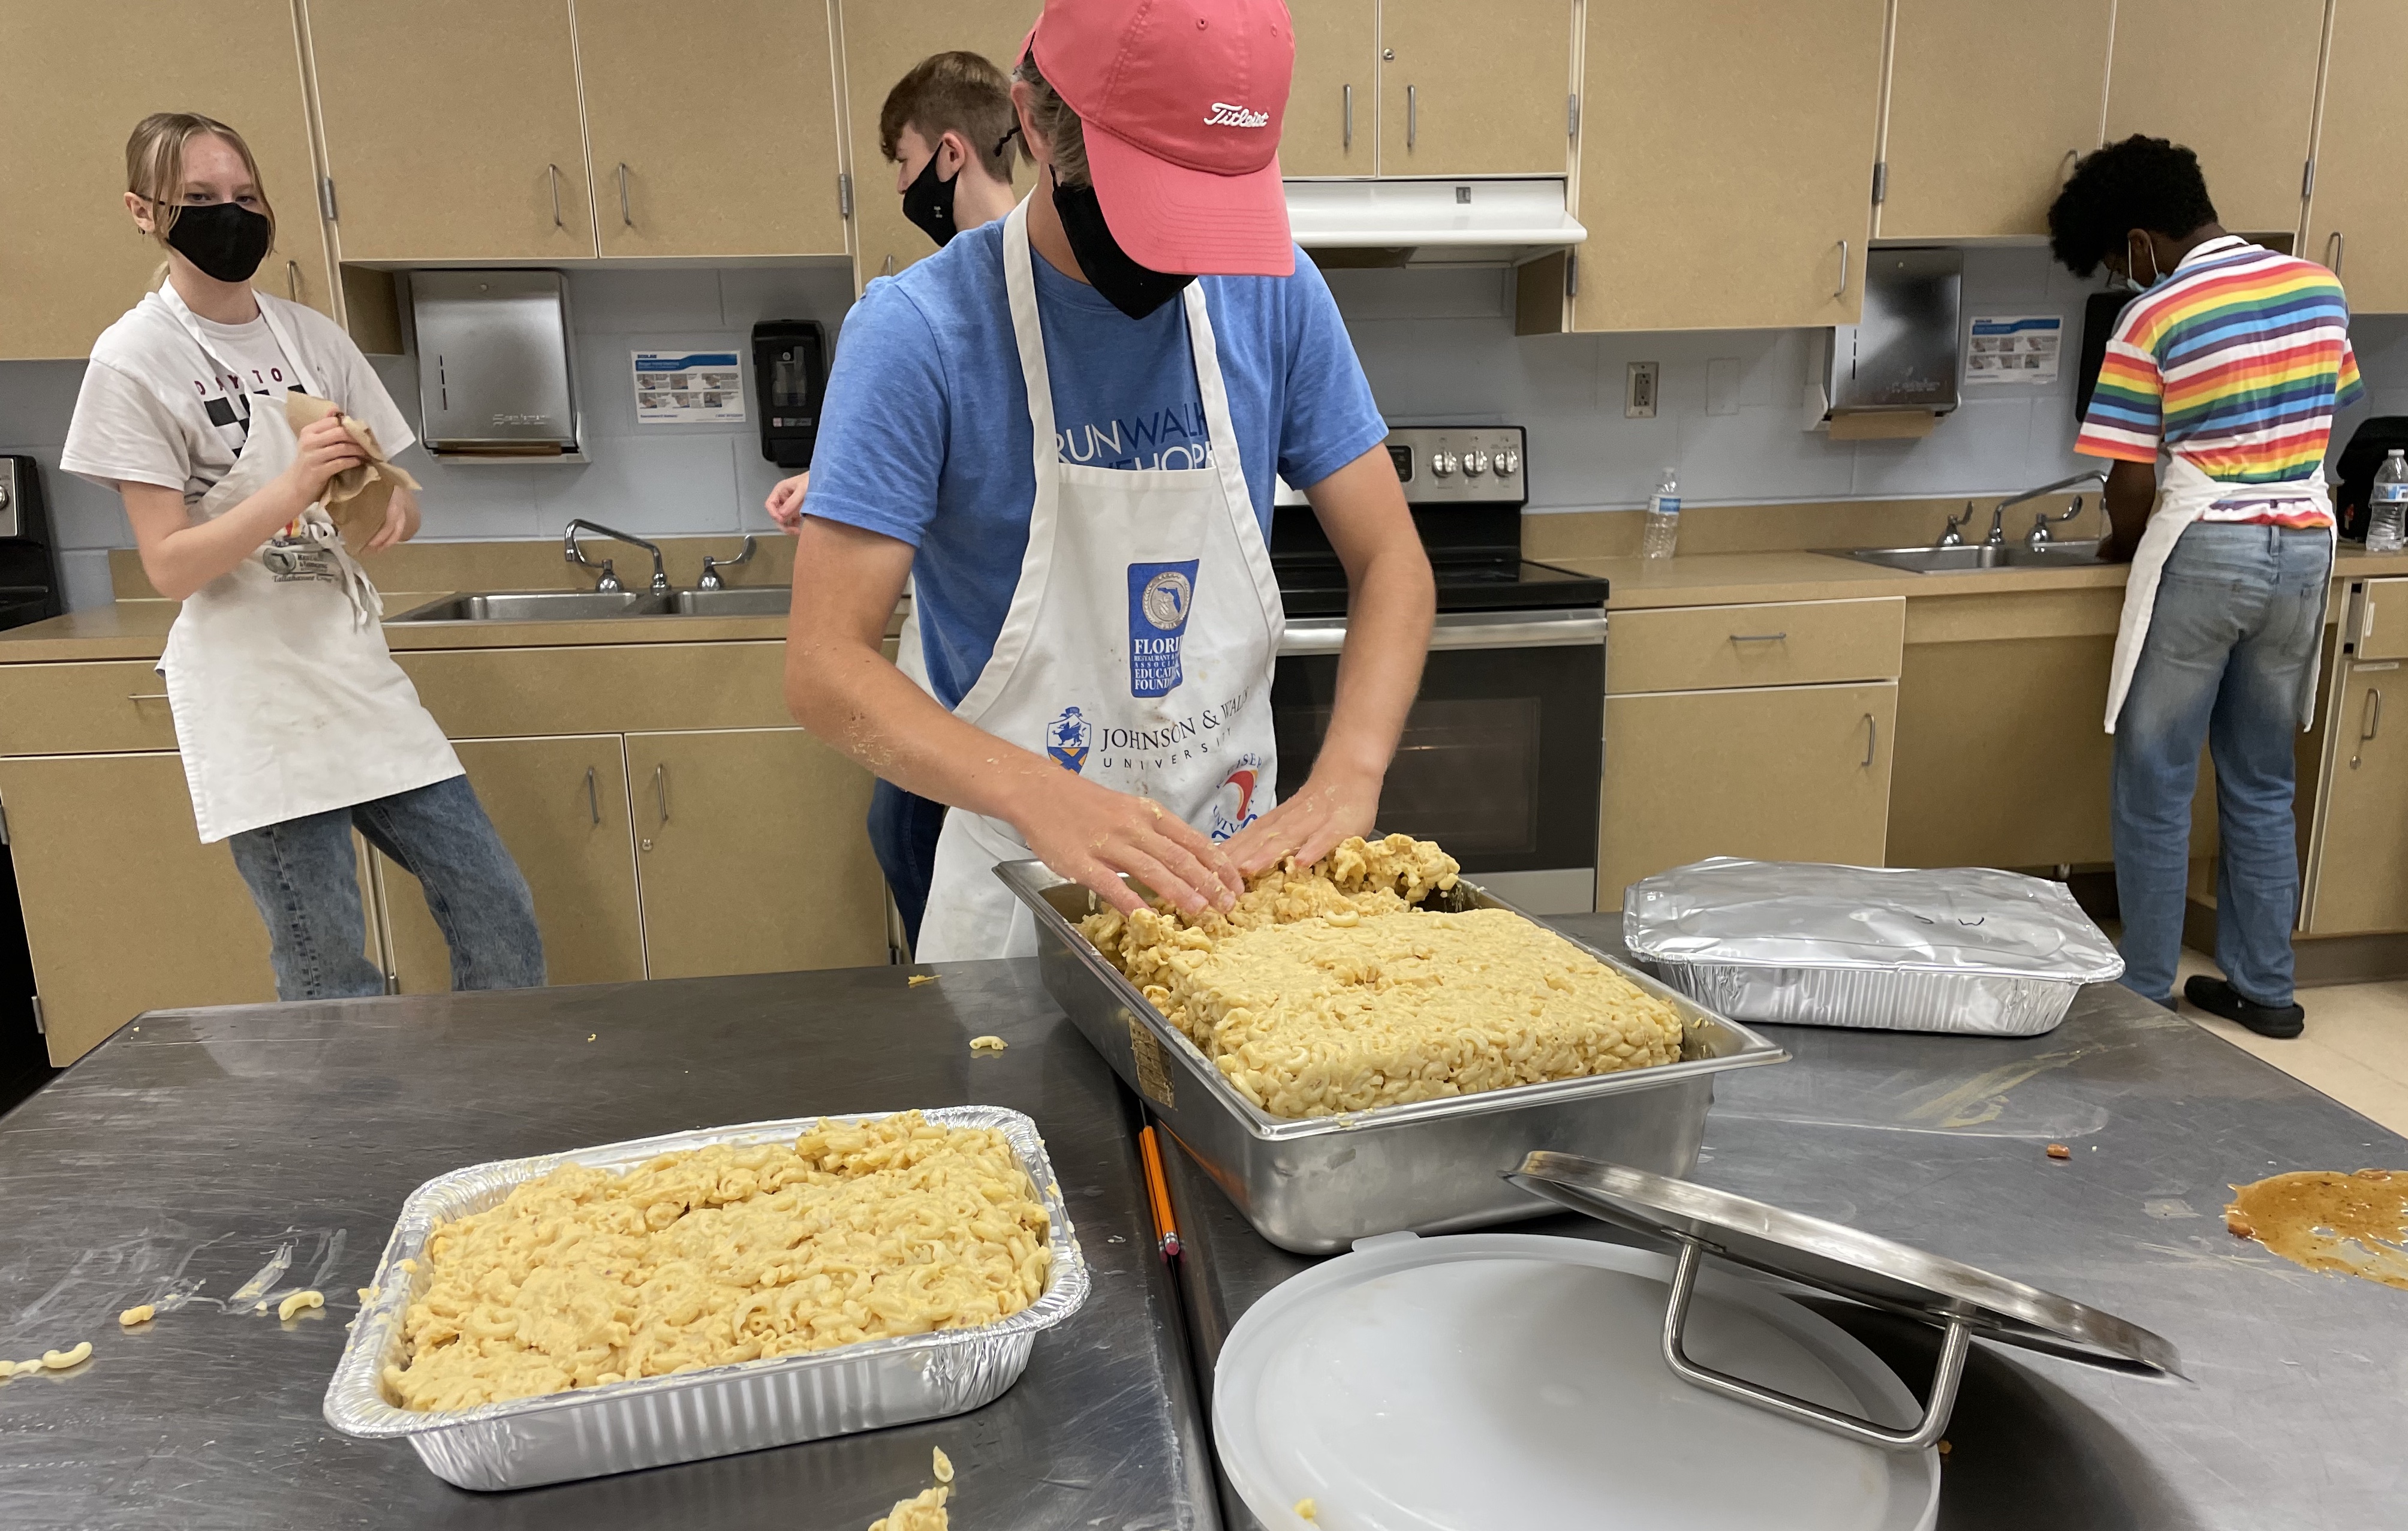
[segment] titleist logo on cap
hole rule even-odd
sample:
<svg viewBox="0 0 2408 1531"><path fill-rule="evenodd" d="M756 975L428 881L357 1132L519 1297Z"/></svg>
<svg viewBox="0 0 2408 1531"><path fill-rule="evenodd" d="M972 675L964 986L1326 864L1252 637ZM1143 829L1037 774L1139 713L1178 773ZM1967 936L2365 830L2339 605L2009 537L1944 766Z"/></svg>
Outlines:
<svg viewBox="0 0 2408 1531"><path fill-rule="evenodd" d="M1259 128L1267 125L1270 118L1267 112L1253 110L1240 105L1216 102L1211 105L1210 114L1205 121L1208 125L1218 125L1246 128Z"/></svg>

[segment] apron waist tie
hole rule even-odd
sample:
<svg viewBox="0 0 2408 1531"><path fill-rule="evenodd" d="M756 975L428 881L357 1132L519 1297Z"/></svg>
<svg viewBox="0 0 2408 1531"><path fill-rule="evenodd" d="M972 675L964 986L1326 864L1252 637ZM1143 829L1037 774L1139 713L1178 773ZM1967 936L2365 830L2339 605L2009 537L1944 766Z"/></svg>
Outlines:
<svg viewBox="0 0 2408 1531"><path fill-rule="evenodd" d="M328 521L314 515L303 517L302 532L310 543L334 560L345 594L353 609L354 630L371 627L381 621L384 609L380 594L369 577L350 553L338 530Z"/></svg>

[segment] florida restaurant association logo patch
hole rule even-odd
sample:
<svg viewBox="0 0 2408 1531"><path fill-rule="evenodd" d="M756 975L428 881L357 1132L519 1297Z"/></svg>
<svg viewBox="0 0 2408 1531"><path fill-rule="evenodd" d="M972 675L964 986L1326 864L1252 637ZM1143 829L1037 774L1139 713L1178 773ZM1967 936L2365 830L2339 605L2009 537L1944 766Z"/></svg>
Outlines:
<svg viewBox="0 0 2408 1531"><path fill-rule="evenodd" d="M1140 699L1166 696L1182 682L1181 645L1192 610L1195 585L1200 560L1132 564L1127 566L1129 603L1128 622L1131 694Z"/></svg>
<svg viewBox="0 0 2408 1531"><path fill-rule="evenodd" d="M1082 773L1090 747L1093 730L1078 707L1071 706L1046 726L1045 738L1047 751L1055 762L1075 774Z"/></svg>

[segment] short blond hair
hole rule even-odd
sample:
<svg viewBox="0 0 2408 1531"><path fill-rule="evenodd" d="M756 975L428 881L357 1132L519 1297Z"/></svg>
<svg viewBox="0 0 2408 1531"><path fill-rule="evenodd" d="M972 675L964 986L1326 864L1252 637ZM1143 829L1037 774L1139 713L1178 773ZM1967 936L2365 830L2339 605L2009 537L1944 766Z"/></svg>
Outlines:
<svg viewBox="0 0 2408 1531"><path fill-rule="evenodd" d="M1006 74L981 54L959 50L937 53L919 63L889 91L880 117L881 150L889 162L899 161L899 133L908 126L918 132L932 147L947 130L961 134L990 178L1010 185L1015 159L1010 145L1016 121Z"/></svg>
<svg viewBox="0 0 2408 1531"><path fill-rule="evenodd" d="M1033 87L1029 112L1038 131L1046 138L1053 152L1056 179L1064 184L1078 185L1087 183L1091 179L1084 150L1082 122L1079 114L1043 77L1031 49L1025 54L1011 77Z"/></svg>
<svg viewBox="0 0 2408 1531"><path fill-rule="evenodd" d="M187 112L153 112L136 124L126 144L126 190L151 205L153 238L164 247L182 207L180 193L187 145L196 137L214 136L224 139L241 157L269 222L270 249L274 246L275 214L251 150L241 135L230 125L202 114Z"/></svg>

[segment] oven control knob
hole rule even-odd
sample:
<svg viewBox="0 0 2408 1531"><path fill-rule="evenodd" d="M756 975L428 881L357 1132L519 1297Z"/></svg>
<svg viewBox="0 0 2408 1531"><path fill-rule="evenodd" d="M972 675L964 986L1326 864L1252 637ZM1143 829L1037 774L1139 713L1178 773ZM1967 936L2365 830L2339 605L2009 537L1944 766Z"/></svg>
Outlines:
<svg viewBox="0 0 2408 1531"><path fill-rule="evenodd" d="M1455 464L1455 458L1450 453L1441 451L1433 453L1429 464L1432 473L1439 478L1446 478L1453 473Z"/></svg>
<svg viewBox="0 0 2408 1531"><path fill-rule="evenodd" d="M1499 478L1511 477L1518 471L1519 459L1518 451L1512 449L1501 449L1495 456L1495 471Z"/></svg>
<svg viewBox="0 0 2408 1531"><path fill-rule="evenodd" d="M1488 456L1484 451L1475 451L1465 454L1463 461L1463 471L1467 477L1476 477L1486 471L1489 462Z"/></svg>

